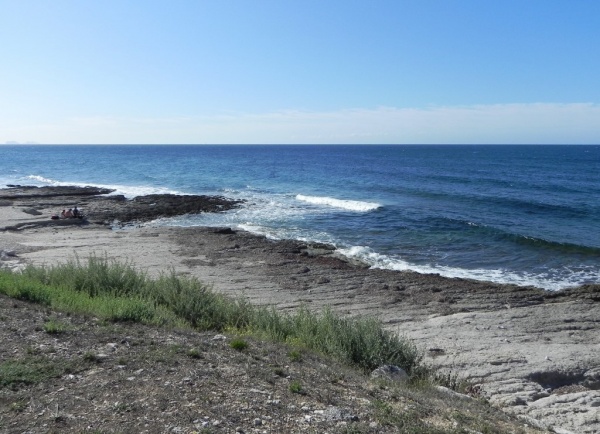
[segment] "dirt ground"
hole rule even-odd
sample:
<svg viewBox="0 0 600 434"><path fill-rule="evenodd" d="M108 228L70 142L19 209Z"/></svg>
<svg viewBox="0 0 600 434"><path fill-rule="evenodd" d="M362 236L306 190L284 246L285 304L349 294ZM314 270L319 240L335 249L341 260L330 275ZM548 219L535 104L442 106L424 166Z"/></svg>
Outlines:
<svg viewBox="0 0 600 434"><path fill-rule="evenodd" d="M248 338L182 330L168 330L135 324L104 323L95 319L57 313L36 305L0 296L0 433L7 433L310 433L376 433L407 432L391 424L388 413L392 408L408 421L416 420L432 429L452 429L465 419L471 418L475 426L480 418L495 427L493 432L538 432L475 399L452 399L444 392L399 389L372 381L365 375L304 350ZM242 339L248 346L240 351L231 347L233 339Z"/></svg>

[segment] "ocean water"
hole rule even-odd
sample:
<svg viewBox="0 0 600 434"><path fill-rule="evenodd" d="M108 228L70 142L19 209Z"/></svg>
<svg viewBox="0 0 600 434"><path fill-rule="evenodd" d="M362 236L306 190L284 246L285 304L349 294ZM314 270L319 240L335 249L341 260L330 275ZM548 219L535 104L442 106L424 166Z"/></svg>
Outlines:
<svg viewBox="0 0 600 434"><path fill-rule="evenodd" d="M600 283L600 146L378 146L48 146L0 145L0 184L47 185L93 185L110 187L129 197L150 193L215 194L247 201L242 208L221 214L192 215L154 221L154 225L191 226L232 226L277 239L290 238L333 243L346 255L360 258L375 267L399 270L407 270L521 285L531 285L552 290L588 283Z"/></svg>

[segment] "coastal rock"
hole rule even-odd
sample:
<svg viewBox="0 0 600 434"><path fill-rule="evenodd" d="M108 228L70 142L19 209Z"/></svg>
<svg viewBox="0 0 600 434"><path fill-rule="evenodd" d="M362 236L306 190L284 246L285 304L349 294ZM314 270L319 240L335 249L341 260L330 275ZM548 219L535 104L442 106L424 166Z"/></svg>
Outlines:
<svg viewBox="0 0 600 434"><path fill-rule="evenodd" d="M17 254L12 250L0 250L0 260L2 260L4 261L17 259Z"/></svg>
<svg viewBox="0 0 600 434"><path fill-rule="evenodd" d="M21 210L27 214L35 216L43 215L44 214L40 211L34 208L23 208L25 209Z"/></svg>
<svg viewBox="0 0 600 434"><path fill-rule="evenodd" d="M144 222L157 219L189 214L196 214L208 212L222 212L239 206L241 201L228 199L220 196L205 196L159 194L137 197L131 200L97 201L87 205L87 214L91 220L110 222L117 221L121 223Z"/></svg>
<svg viewBox="0 0 600 434"><path fill-rule="evenodd" d="M0 200L9 201L14 206L22 205L28 214L35 215L59 215L61 210L78 207L85 217L85 221L103 225L120 224L128 224L189 214L195 214L207 212L222 212L237 207L243 201L230 199L220 196L191 195L157 194L136 197L130 200L121 195L108 195L115 190L94 187L58 186L37 187L33 186L20 186L7 189L0 189ZM63 225L71 223L79 219L57 219L50 222L35 221L34 226L47 225ZM30 222L20 222L19 224L8 227L8 229L17 230L27 226Z"/></svg>
<svg viewBox="0 0 600 434"><path fill-rule="evenodd" d="M581 384L585 387L595 390L600 390L600 366L588 370L583 374L583 378Z"/></svg>
<svg viewBox="0 0 600 434"><path fill-rule="evenodd" d="M45 186L41 187L33 186L16 186L6 189L0 189L0 199L44 198L66 196L88 196L105 195L113 192L115 190L104 188L94 187L88 186L84 187L74 186Z"/></svg>
<svg viewBox="0 0 600 434"><path fill-rule="evenodd" d="M520 414L526 414L531 417L544 422L547 427L561 427L564 423L565 416L569 415L570 423L568 429L571 431L583 434L593 434L598 433L598 424L600 421L600 391L583 391L585 392L562 394L564 395L553 395L528 403L520 412L518 408L513 413Z"/></svg>
<svg viewBox="0 0 600 434"><path fill-rule="evenodd" d="M215 228L213 233L226 235L231 234L235 234L236 232L231 229L232 228L226 227L224 228Z"/></svg>

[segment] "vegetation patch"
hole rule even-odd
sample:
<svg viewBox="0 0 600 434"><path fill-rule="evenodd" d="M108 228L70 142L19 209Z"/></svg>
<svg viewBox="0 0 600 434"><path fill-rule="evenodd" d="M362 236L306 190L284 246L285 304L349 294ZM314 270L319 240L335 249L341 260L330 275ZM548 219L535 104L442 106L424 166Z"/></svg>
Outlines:
<svg viewBox="0 0 600 434"><path fill-rule="evenodd" d="M68 328L67 325L53 318L49 320L44 324L43 329L46 333L51 334L60 334L66 332Z"/></svg>
<svg viewBox="0 0 600 434"><path fill-rule="evenodd" d="M248 347L248 343L244 340L240 338L234 338L230 343L230 347L238 351L242 351L244 350Z"/></svg>
<svg viewBox="0 0 600 434"><path fill-rule="evenodd" d="M232 335L250 344L242 352L232 351L229 340L223 340L220 331L198 332L189 328L160 327L133 322L110 322L83 315L62 315L55 310L23 301L9 301L5 295L0 295L0 314L7 319L0 329L0 379L0 432L164 432L167 426L177 426L183 432L234 432L239 431L296 432L395 433L399 432L482 433L538 433L482 402L474 399L456 400L423 381L409 384L375 383L358 370L302 347L268 339L258 340L247 332ZM68 331L57 336L44 331L42 327L50 318L59 321ZM302 355L302 363L290 363L291 348Z"/></svg>
<svg viewBox="0 0 600 434"><path fill-rule="evenodd" d="M52 267L27 267L20 275L5 271L0 271L0 292L12 297L49 306L55 309L80 314L93 315L110 322L129 322L176 327L191 327L197 330L232 331L292 344L321 353L367 372L383 364L399 365L411 375L420 372L421 354L413 343L385 330L379 321L369 318L343 318L327 309L318 314L303 308L292 314L283 314L271 308L254 306L242 299L233 299L216 293L208 286L194 278L177 276L174 272L153 279L135 269L129 264L91 256L86 262L74 261ZM300 360L299 353L290 352L290 360ZM59 332L56 324L48 326L51 333Z"/></svg>
<svg viewBox="0 0 600 434"><path fill-rule="evenodd" d="M296 380L295 380L290 383L289 388L290 392L300 394L304 394L306 393L302 386L302 384L300 381Z"/></svg>
<svg viewBox="0 0 600 434"><path fill-rule="evenodd" d="M16 389L24 385L30 385L45 381L51 378L55 378L74 371L75 367L73 362L59 359L52 359L42 356L26 356L22 358L12 359L0 363L0 388L7 388Z"/></svg>

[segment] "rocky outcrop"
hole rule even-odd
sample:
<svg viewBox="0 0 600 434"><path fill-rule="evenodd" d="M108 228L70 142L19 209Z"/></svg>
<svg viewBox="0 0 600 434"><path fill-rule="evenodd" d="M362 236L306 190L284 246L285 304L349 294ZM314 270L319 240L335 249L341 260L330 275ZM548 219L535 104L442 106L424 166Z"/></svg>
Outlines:
<svg viewBox="0 0 600 434"><path fill-rule="evenodd" d="M24 267L24 264L20 261L18 256L14 250L4 250L0 249L0 269L18 270Z"/></svg>
<svg viewBox="0 0 600 434"><path fill-rule="evenodd" d="M121 195L110 195L114 190L92 187L63 186L51 187L14 186L7 189L0 189L0 197L3 206L23 207L23 212L33 216L44 216L44 219L38 218L20 222L14 225L4 226L4 230L19 230L25 228L48 226L80 225L90 223L104 225L118 225L150 221L160 218L208 212L222 212L238 206L242 202L219 196L158 194L136 197L130 200ZM58 218L62 210L77 207L84 215L84 219L66 219ZM52 215L57 218L51 220Z"/></svg>
<svg viewBox="0 0 600 434"><path fill-rule="evenodd" d="M86 212L90 220L107 224L117 221L121 223L141 222L154 220L158 218L172 217L180 215L210 212L222 212L233 208L239 205L241 201L233 200L218 196L191 195L155 194L151 195L141 196L128 200L121 196L113 197L91 202L86 205Z"/></svg>
<svg viewBox="0 0 600 434"><path fill-rule="evenodd" d="M33 186L9 185L9 188L5 189L0 189L0 199L8 200L13 199L13 200L26 198L30 199L39 198L74 196L93 196L109 194L115 191L114 190L103 188L88 186L84 187L74 186L45 186L41 187Z"/></svg>

